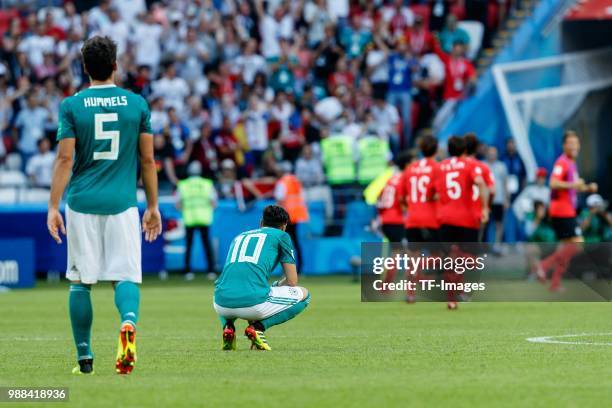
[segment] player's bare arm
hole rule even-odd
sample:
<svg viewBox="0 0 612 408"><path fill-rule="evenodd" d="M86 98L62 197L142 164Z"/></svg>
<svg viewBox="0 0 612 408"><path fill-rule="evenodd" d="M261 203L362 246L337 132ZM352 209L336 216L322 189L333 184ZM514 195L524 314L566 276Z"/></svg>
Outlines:
<svg viewBox="0 0 612 408"><path fill-rule="evenodd" d="M161 221L161 217L158 206L158 195L157 174L154 157L153 137L152 134L142 133L139 139L139 150L141 166L141 173L146 195L147 207L143 216L142 222L142 226L145 238L149 242L154 241L161 232L162 228Z"/></svg>
<svg viewBox="0 0 612 408"><path fill-rule="evenodd" d="M295 264L287 263L283 263L282 266L284 276L279 282L279 286L297 286L298 282L298 278L297 269Z"/></svg>
<svg viewBox="0 0 612 408"><path fill-rule="evenodd" d="M50 234L58 244L62 243L60 232L64 235L66 235L65 225L61 214L59 210L59 204L70 178L72 170L75 142L74 138L61 139L58 145L57 154L54 166L50 196L48 207L47 226Z"/></svg>
<svg viewBox="0 0 612 408"><path fill-rule="evenodd" d="M474 180L474 181L477 186L479 190L479 196L481 201L482 207L482 220L481 218L482 223L487 223L489 219L489 199L490 191L487 185L482 176L478 175Z"/></svg>

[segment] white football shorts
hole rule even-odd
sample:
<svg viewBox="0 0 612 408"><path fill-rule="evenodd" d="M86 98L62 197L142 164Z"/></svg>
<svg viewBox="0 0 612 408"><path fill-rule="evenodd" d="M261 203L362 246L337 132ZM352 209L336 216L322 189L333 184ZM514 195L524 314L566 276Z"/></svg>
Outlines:
<svg viewBox="0 0 612 408"><path fill-rule="evenodd" d="M138 208L132 207L118 214L110 215L101 215L80 213L72 210L66 206L68 261L66 278L71 281L79 281L85 284L94 284L100 281L129 281L137 283L142 283L141 250L141 231Z"/></svg>
<svg viewBox="0 0 612 408"><path fill-rule="evenodd" d="M228 308L220 306L213 302L214 308L218 315L228 319L234 319L238 318L251 321L262 320L281 312L289 308L303 299L304 295L300 287L280 286L278 287L271 287L267 298L265 302L248 307L234 308Z"/></svg>

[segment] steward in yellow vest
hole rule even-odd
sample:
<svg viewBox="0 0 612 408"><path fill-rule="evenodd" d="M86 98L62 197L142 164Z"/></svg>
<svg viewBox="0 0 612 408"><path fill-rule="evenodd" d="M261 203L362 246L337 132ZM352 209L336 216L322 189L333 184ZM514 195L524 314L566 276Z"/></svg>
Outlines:
<svg viewBox="0 0 612 408"><path fill-rule="evenodd" d="M349 184L355 182L355 168L354 153L353 149L354 141L353 137L342 135L332 135L322 140L321 145L322 157L327 180L330 185Z"/></svg>
<svg viewBox="0 0 612 408"><path fill-rule="evenodd" d="M178 200L177 206L181 209L184 224L186 231L186 246L184 272L186 280L193 280L195 276L191 271L191 252L194 233L198 229L207 258L208 270L210 279L214 279L215 263L215 258L209 236L209 227L213 221L213 213L217 200L217 194L212 180L201 176L201 172L202 168L200 162L192 162L189 166L188 171L189 177L178 182L177 186Z"/></svg>
<svg viewBox="0 0 612 408"><path fill-rule="evenodd" d="M358 139L358 150L359 154L358 171L358 182L363 185L367 184L371 182L387 170L390 157L390 150L388 142L376 136L366 136Z"/></svg>

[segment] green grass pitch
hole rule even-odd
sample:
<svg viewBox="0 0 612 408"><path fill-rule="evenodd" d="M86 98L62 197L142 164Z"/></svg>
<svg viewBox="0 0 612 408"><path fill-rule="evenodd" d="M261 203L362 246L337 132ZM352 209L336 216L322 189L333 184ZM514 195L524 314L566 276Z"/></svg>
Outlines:
<svg viewBox="0 0 612 408"><path fill-rule="evenodd" d="M224 406L295 407L486 406L572 407L603 406L612 401L612 348L607 346L529 343L526 337L592 333L578 341L612 342L612 337L598 334L612 332L610 305L603 303L462 303L458 312L447 311L442 303L403 304L399 303L360 303L359 286L345 277L304 278L302 284L312 290L312 303L303 315L266 333L273 352L250 351L243 335L244 323L239 324L238 352L220 352L220 328L212 307L212 284L200 278L194 282L146 280L143 286L141 312L137 338L139 359L132 376L117 376L113 370L118 322L110 285L104 283L93 289L94 311L93 344L96 376L71 376L75 358L67 312L67 284L40 284L37 289L0 294L0 386L64 386L70 388L70 403L49 406L126 407L209 407Z"/></svg>

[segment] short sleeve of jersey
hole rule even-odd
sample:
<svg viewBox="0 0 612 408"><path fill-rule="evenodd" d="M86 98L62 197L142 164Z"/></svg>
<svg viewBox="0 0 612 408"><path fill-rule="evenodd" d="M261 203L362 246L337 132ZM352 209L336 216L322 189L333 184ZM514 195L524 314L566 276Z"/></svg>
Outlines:
<svg viewBox="0 0 612 408"><path fill-rule="evenodd" d="M69 98L65 98L60 105L57 135L57 141L64 139L69 138L75 138L75 126L74 121L73 114L71 110L69 102Z"/></svg>
<svg viewBox="0 0 612 408"><path fill-rule="evenodd" d="M279 237L279 262L282 263L294 264L296 263L294 254L294 250L292 242L289 234L285 233Z"/></svg>
<svg viewBox="0 0 612 408"><path fill-rule="evenodd" d="M152 130L150 120L150 111L148 105L148 103L143 99L145 98L141 98L142 103L142 107L141 118L139 129L139 133L152 133Z"/></svg>
<svg viewBox="0 0 612 408"><path fill-rule="evenodd" d="M567 169L565 165L565 163L560 160L558 160L554 165L551 176L551 179L559 180L563 181L566 177Z"/></svg>

